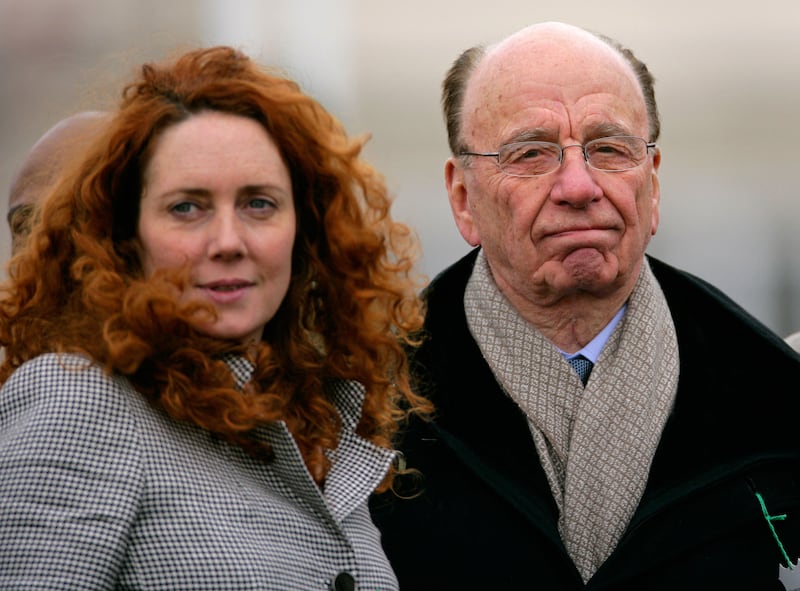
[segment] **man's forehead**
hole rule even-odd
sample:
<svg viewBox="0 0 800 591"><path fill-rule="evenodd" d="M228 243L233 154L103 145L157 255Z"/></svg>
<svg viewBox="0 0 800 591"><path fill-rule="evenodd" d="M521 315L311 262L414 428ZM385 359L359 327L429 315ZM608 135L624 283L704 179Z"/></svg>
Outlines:
<svg viewBox="0 0 800 591"><path fill-rule="evenodd" d="M530 28L489 49L487 54L477 66L468 82L463 103L464 130L468 135L472 124L506 125L504 120L520 110L538 105L554 108L554 113L563 105L568 108L582 100L606 102L613 111L616 106L633 114L646 125L646 108L640 85L630 65L616 50L590 33L574 27L545 29ZM639 124L630 120L629 125Z"/></svg>
<svg viewBox="0 0 800 591"><path fill-rule="evenodd" d="M535 57L537 63L553 63L573 55L597 57L601 56L624 63L618 51L596 35L578 27L561 23L540 23L526 28L487 48L484 63L490 63L494 60L501 62L512 63L521 57ZM499 64L492 64L492 69L498 68Z"/></svg>
<svg viewBox="0 0 800 591"><path fill-rule="evenodd" d="M566 78L573 72L586 72L600 68L614 75L627 77L637 85L636 77L630 65L618 51L593 34L578 28L558 23L548 23L530 27L487 49L485 56L477 65L467 85L479 87L496 80L540 79L554 81Z"/></svg>

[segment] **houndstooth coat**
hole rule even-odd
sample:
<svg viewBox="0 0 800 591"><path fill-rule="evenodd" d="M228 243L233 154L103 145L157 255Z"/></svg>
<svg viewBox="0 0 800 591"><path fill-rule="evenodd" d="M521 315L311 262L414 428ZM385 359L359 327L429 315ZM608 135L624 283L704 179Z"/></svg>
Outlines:
<svg viewBox="0 0 800 591"><path fill-rule="evenodd" d="M394 454L357 437L354 430L360 416L363 388L351 382L338 382L331 391L343 420L343 432L323 491L314 483L286 426L281 422L262 428L257 435L272 444L276 457L269 466L255 461L238 448L193 425L178 423L146 402L123 377L111 377L79 356L46 354L21 366L0 390L0 589L68 589L239 590L272 589L305 591L331 589L394 590L398 587L367 509L367 498L384 476ZM228 362L241 384L249 378L253 368L242 358Z"/></svg>

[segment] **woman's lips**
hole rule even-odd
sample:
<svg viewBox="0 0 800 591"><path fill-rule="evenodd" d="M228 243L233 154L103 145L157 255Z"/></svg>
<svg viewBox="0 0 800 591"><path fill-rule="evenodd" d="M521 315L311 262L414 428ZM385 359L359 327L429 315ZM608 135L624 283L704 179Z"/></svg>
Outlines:
<svg viewBox="0 0 800 591"><path fill-rule="evenodd" d="M244 296L248 289L252 287L254 283L248 281L237 279L232 279L228 280L220 280L201 284L197 287L205 292L209 299L214 302L222 304L229 303L236 301Z"/></svg>

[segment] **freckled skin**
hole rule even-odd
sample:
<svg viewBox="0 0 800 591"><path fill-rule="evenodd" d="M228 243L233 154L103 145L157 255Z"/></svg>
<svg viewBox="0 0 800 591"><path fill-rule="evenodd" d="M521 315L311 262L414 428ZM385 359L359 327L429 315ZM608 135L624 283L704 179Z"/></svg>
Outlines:
<svg viewBox="0 0 800 591"><path fill-rule="evenodd" d="M588 167L579 148L566 149L561 167L551 174L529 178L511 177L502 173L491 158L477 158L467 162L455 156L445 164L445 178L452 209L459 231L469 244L482 246L497 285L519 312L564 351L577 351L599 332L626 301L638 277L647 245L658 224L660 152L651 149L643 166L624 172L599 172ZM491 152L521 137L534 137L568 146L611 135L633 135L649 140L647 112L641 90L629 65L611 48L584 31L563 25L547 24L527 28L490 50L468 81L463 107L462 136L470 151Z"/></svg>

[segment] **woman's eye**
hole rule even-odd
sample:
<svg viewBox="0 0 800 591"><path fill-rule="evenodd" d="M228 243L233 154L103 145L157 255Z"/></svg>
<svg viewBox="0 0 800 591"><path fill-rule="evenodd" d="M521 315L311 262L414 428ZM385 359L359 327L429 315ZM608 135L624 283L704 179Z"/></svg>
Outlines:
<svg viewBox="0 0 800 591"><path fill-rule="evenodd" d="M275 208L275 202L271 199L260 197L255 197L250 199L247 203L247 208L256 211L260 213L270 211Z"/></svg>
<svg viewBox="0 0 800 591"><path fill-rule="evenodd" d="M181 202L173 205L170 209L171 212L178 214L188 214L193 212L197 207L194 203L190 202Z"/></svg>

